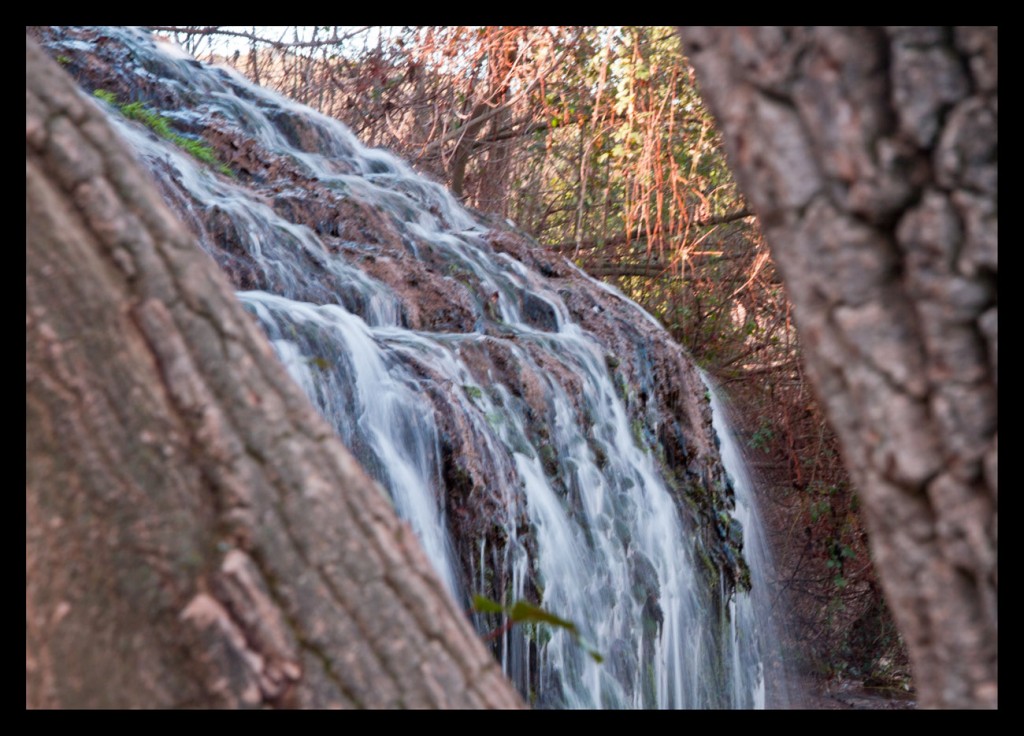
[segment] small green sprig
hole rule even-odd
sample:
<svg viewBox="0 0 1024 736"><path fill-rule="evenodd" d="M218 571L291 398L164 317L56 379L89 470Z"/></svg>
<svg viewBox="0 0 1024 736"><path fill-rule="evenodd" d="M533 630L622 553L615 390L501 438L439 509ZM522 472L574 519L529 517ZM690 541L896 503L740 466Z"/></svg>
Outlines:
<svg viewBox="0 0 1024 736"><path fill-rule="evenodd" d="M102 89L94 90L94 96L116 107L126 118L143 123L161 137L173 143L187 152L195 158L214 167L223 174L234 177L234 172L225 164L219 160L213 148L201 141L183 136L173 130L169 119L138 102L120 104L112 92Z"/></svg>
<svg viewBox="0 0 1024 736"><path fill-rule="evenodd" d="M536 605L523 600L518 600L508 607L483 595L473 595L473 609L479 613L504 614L510 624L522 623L527 624L545 624L555 627L565 629L596 663L603 663L603 656L584 642L575 623L561 618Z"/></svg>

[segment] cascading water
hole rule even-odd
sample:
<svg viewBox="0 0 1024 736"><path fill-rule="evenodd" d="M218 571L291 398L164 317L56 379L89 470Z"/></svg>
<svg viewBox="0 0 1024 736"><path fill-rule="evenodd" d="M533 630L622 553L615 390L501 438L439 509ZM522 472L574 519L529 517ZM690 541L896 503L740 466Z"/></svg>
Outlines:
<svg viewBox="0 0 1024 736"><path fill-rule="evenodd" d="M746 644L760 653L756 663L761 670L754 679L762 682L754 697L758 707L764 707L766 700L766 678L771 676L773 707L787 707L789 703L786 673L781 651L782 627L778 613L780 607L773 584L774 568L770 548L757 508L756 485L733 426L733 420L727 402L708 376L702 372L702 377L708 389L714 427L719 443L721 459L734 490L736 507L733 515L741 523L744 537L744 555L749 565L752 579L757 582L749 596L738 597L732 601L732 632L738 643L737 651L744 645L737 640L745 636L757 636L758 640ZM741 678L736 678L732 686L737 691L743 691L747 683Z"/></svg>
<svg viewBox="0 0 1024 736"><path fill-rule="evenodd" d="M541 624L504 629L494 645L504 669L531 702L546 707L764 707L764 674L756 599L746 592L749 582L736 535L746 527L748 547L758 538L746 496L737 491L735 514L717 461L695 371L647 313L565 262L532 252L520 235L468 213L445 191L385 152L365 149L343 125L248 82L231 70L203 65L138 31L105 28L99 34L54 32L44 39L55 53L88 55L78 70L84 88L107 86L160 102L174 124L218 138L239 174L235 180L217 173L108 106L110 117L155 175L168 199L239 288L239 297L266 332L282 361L416 531L452 596L466 603L477 592L509 602L525 598L576 624L579 636ZM474 614L482 635L499 625L497 617ZM754 557L749 570L756 592L763 570Z"/></svg>

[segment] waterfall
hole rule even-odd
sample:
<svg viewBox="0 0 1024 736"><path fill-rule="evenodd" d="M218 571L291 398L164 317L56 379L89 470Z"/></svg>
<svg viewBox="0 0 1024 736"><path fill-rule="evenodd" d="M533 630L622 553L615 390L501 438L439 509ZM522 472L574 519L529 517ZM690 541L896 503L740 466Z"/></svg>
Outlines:
<svg viewBox="0 0 1024 736"><path fill-rule="evenodd" d="M728 402L707 374L701 373L709 393L715 432L719 441L721 460L734 490L736 506L734 514L744 531L744 554L755 582L751 594L732 601L731 625L735 642L734 653L738 657L745 647L757 655L748 659L747 665L760 668L753 680L760 683L754 694L757 707L766 707L766 678L771 677L774 707L789 707L788 679L781 649L782 631L779 597L774 581L775 571L771 551L758 508L757 485L737 436ZM747 685L741 677L732 682L735 692L743 692ZM744 642L742 637L758 637Z"/></svg>
<svg viewBox="0 0 1024 736"><path fill-rule="evenodd" d="M136 30L102 29L103 45L90 44L97 32L54 31L44 40L56 54L82 54L81 81L87 92L99 87L157 105L179 129L215 140L237 176L228 178L104 103L114 124L154 175L166 197L238 288L238 297L266 333L282 362L414 529L449 592L467 608L474 592L508 603L525 598L574 623L576 631L536 623L501 629L499 616L473 614L481 635L490 636L505 671L532 704L543 707L598 708L765 707L759 593L766 570L750 549L760 544L750 491L730 468L735 501L719 465L700 377L681 351L642 309L561 259L542 253L510 228L467 211L446 191L386 152L366 148L341 124L253 84L228 68L206 66ZM113 52L116 63L92 64L88 61ZM749 571L741 553L745 529ZM719 429L725 461L728 434Z"/></svg>

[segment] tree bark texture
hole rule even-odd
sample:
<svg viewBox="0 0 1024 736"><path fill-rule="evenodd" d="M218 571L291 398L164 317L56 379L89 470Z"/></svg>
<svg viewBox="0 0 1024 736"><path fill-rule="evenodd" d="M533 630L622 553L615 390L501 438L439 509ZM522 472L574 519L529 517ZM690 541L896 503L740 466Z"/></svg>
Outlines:
<svg viewBox="0 0 1024 736"><path fill-rule="evenodd" d="M997 700L997 373L997 36L995 28L894 28L685 28L680 32L708 103L719 122L734 173L758 216L792 302L809 372L843 445L846 462L858 487L871 533L871 548L888 600L908 646L921 707L995 707Z"/></svg>
<svg viewBox="0 0 1024 736"><path fill-rule="evenodd" d="M99 111L53 61L27 39L27 242L26 700L30 707L326 707L519 707L522 702L434 574L410 528L398 520L382 490L366 475L279 364L264 336L239 305L228 283L173 216Z"/></svg>

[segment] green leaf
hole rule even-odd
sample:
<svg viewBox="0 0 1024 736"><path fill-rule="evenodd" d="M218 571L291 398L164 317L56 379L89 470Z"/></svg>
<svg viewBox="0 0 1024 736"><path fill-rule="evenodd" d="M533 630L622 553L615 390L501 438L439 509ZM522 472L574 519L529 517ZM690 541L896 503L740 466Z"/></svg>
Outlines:
<svg viewBox="0 0 1024 736"><path fill-rule="evenodd" d="M594 661L599 664L603 663L604 657L585 640L576 633L574 637L578 645L581 646Z"/></svg>
<svg viewBox="0 0 1024 736"><path fill-rule="evenodd" d="M577 631L576 625L524 600L518 600L513 606L509 614L510 617L513 622L541 622L566 629L574 633Z"/></svg>
<svg viewBox="0 0 1024 736"><path fill-rule="evenodd" d="M498 614L505 613L511 622L515 623L536 624L543 623L567 630L579 646L597 663L603 663L604 657L582 639L574 622L563 619L538 606L523 600L518 600L509 608L483 595L475 594L472 600L473 611L483 613Z"/></svg>
<svg viewBox="0 0 1024 736"><path fill-rule="evenodd" d="M478 612L485 613L502 613L506 610L500 603L484 596L477 594L473 596L473 609Z"/></svg>

